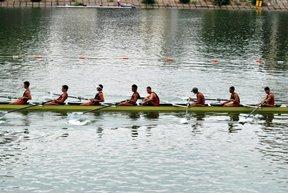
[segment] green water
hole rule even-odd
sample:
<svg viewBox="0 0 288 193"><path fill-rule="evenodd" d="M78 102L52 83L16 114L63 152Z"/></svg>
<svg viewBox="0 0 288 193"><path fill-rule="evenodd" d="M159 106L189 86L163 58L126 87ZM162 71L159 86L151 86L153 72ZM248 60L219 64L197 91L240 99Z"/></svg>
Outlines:
<svg viewBox="0 0 288 193"><path fill-rule="evenodd" d="M135 10L56 9L1 9L0 10L0 95L22 95L22 81L26 80L30 81L34 101L43 101L48 91L59 92L61 85L66 84L70 86L69 93L76 96L93 97L96 85L102 82L107 102L118 101L127 98L130 94L130 85L136 83L139 87L140 94L145 96L145 87L149 85L157 92L163 101L184 102L180 99L191 95L190 91L193 86L197 86L208 98L225 98L229 96L228 89L231 85L235 86L241 97L242 103L255 103L260 101L264 94L263 87L269 85L279 101L288 101L287 91L288 73L288 14L284 12L222 11L198 10ZM239 120L245 120L245 115L209 114L204 115L167 113L154 114L104 113L83 115L48 113L11 113L0 119L0 192L206 192L287 192L288 172L288 129L287 115L255 115L244 125L239 124ZM164 61L164 57L171 57L175 60L171 62ZM187 119L189 124L183 124L182 119Z"/></svg>

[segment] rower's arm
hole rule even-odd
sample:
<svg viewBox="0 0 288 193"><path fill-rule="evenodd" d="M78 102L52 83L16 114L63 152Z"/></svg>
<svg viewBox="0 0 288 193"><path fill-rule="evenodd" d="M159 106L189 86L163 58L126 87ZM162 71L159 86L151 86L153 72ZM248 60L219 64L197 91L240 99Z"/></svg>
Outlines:
<svg viewBox="0 0 288 193"><path fill-rule="evenodd" d="M146 104L150 102L151 100L152 102L152 99L150 95L148 96L143 99L143 103L141 104Z"/></svg>

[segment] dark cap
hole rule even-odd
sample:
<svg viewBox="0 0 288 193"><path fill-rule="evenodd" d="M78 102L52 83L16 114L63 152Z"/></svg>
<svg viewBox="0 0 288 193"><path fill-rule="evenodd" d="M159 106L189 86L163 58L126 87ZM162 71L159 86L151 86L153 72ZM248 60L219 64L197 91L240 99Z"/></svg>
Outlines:
<svg viewBox="0 0 288 193"><path fill-rule="evenodd" d="M198 92L198 88L194 87L191 91L191 92L196 93Z"/></svg>

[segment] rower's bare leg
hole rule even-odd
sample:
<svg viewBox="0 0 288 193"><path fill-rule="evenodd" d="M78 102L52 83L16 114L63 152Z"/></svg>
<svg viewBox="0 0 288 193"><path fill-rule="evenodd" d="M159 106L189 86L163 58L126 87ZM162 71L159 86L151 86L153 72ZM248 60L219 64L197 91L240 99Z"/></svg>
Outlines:
<svg viewBox="0 0 288 193"><path fill-rule="evenodd" d="M134 106L134 105L128 102L123 102L118 105L119 106Z"/></svg>
<svg viewBox="0 0 288 193"><path fill-rule="evenodd" d="M225 107L234 107L234 102L232 101L230 102L229 102L223 105Z"/></svg>

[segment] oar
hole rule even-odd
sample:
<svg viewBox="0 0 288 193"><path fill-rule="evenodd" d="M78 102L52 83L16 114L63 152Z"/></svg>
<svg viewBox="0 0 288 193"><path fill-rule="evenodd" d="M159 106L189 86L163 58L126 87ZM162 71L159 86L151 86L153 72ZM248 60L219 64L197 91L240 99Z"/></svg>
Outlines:
<svg viewBox="0 0 288 193"><path fill-rule="evenodd" d="M261 107L263 103L260 103L259 105L255 107L245 119L247 120L250 116L254 114L254 112L255 112ZM240 122L239 123L243 125L247 122L244 121Z"/></svg>
<svg viewBox="0 0 288 193"><path fill-rule="evenodd" d="M114 103L113 103L110 105L106 105L102 107L98 108L99 106L97 108L90 110L84 111L83 114L85 114L91 112L96 112L106 108L113 107L111 106L116 107L118 106L122 103L120 102L124 102L122 101Z"/></svg>
<svg viewBox="0 0 288 193"><path fill-rule="evenodd" d="M162 101L166 104L171 104L173 106L177 107L188 108L188 106L181 105L173 103L163 100ZM189 102L188 101L188 103L189 103Z"/></svg>
<svg viewBox="0 0 288 193"><path fill-rule="evenodd" d="M114 106L118 106L119 105L115 105L114 103L110 105L106 105L102 107L98 108L99 106L98 107L91 110L84 111L83 114L89 113L92 112L96 112L106 108Z"/></svg>
<svg viewBox="0 0 288 193"><path fill-rule="evenodd" d="M84 97L72 96L69 95L68 98L72 98L80 100L91 100L89 99ZM54 93L50 92L47 93L57 96L60 96L61 94Z"/></svg>
<svg viewBox="0 0 288 193"><path fill-rule="evenodd" d="M23 107L11 110L8 111L0 117L1 118L2 118L6 115L13 112L16 112L26 109L36 106L42 106L38 104L33 104Z"/></svg>

